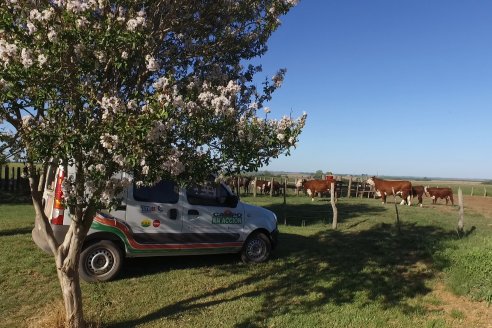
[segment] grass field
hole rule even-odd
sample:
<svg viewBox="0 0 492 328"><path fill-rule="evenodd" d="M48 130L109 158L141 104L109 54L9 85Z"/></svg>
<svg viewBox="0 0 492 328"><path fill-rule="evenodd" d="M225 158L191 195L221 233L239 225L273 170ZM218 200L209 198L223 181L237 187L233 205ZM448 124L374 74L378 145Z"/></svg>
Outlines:
<svg viewBox="0 0 492 328"><path fill-rule="evenodd" d="M241 263L236 255L193 257L175 257L126 260L120 279L106 284L82 284L86 316L104 327L439 327L489 327L492 320L492 307L486 305L492 301L492 220L490 216L466 208L465 228L469 235L458 240L455 230L457 219L457 207L433 205L426 198L424 208L398 207L402 222L400 235L395 227L395 207L391 204L383 205L375 199L340 199L338 205L340 225L336 232L330 228L331 207L327 199L316 200L313 204L307 197L292 197L287 198L288 205L284 207L280 197L248 197L245 201L267 207L275 211L281 224L286 219L288 226L281 225L279 246L268 263L250 266ZM61 296L52 258L38 250L30 238L33 221L33 211L30 205L0 205L0 327L20 327L35 323L40 312L59 307Z"/></svg>
<svg viewBox="0 0 492 328"><path fill-rule="evenodd" d="M473 181L435 180L429 181L411 181L413 185L421 185L433 187L448 187L453 189L454 197L457 201L458 188L461 188L464 195L483 196L492 197L492 185Z"/></svg>

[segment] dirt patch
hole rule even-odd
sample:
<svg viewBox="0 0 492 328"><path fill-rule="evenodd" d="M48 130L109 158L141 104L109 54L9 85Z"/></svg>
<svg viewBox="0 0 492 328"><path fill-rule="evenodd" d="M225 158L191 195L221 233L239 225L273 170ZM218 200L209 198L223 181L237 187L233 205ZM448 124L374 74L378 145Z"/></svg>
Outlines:
<svg viewBox="0 0 492 328"><path fill-rule="evenodd" d="M467 196L463 196L464 209L465 213L469 211L477 213L482 215L492 221L492 197L472 196ZM433 204L429 198L424 198L424 207L429 207L437 209L444 212L458 212L458 196L454 195L454 206L449 205L445 206L445 201L441 199L436 203L438 204Z"/></svg>
<svg viewBox="0 0 492 328"><path fill-rule="evenodd" d="M476 302L461 296L458 296L446 290L442 281L437 281L430 295L439 300L439 304L428 305L429 310L444 313L446 322L451 327L492 328L492 306L487 304L486 302Z"/></svg>
<svg viewBox="0 0 492 328"><path fill-rule="evenodd" d="M472 196L464 196L464 211L470 210L480 214L489 219L492 219L492 197ZM457 202L457 196L456 198L456 204Z"/></svg>
<svg viewBox="0 0 492 328"><path fill-rule="evenodd" d="M27 328L65 328L65 311L64 304L62 300L57 300L41 309L35 316L26 320ZM93 321L91 317L86 314L85 316L87 328L101 328L102 326L100 320Z"/></svg>

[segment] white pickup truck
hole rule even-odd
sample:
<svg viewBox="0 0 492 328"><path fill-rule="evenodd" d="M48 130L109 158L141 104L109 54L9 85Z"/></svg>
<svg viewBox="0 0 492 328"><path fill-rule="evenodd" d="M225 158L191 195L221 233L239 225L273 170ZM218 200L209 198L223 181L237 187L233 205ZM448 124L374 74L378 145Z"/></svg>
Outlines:
<svg viewBox="0 0 492 328"><path fill-rule="evenodd" d="M225 185L212 183L180 188L172 181L162 181L150 187L138 187L134 184L128 187L123 194L122 205L113 211L100 211L96 216L85 240L79 263L79 269L82 279L90 282L112 280L121 269L124 257L168 256L231 253L240 253L243 262L262 262L268 259L272 249L276 246L278 233L276 214L266 209L243 203ZM49 169L43 200L45 213L50 220L51 226L58 241L62 241L69 227L71 215L63 207L61 185L68 171L61 166ZM49 253L51 249L35 227L32 233L33 240L40 248Z"/></svg>

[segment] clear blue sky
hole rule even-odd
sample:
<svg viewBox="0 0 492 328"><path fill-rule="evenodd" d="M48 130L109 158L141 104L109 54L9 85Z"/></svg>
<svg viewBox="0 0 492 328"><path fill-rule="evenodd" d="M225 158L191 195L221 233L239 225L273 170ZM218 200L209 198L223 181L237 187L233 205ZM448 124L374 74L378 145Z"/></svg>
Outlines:
<svg viewBox="0 0 492 328"><path fill-rule="evenodd" d="M282 19L282 24L269 41L269 52L258 61L265 67L261 77L273 75L278 68L287 67L287 74L282 88L278 90L269 106L275 118L291 112L297 117L305 110L308 114L307 124L300 138L299 144L290 157L282 156L263 169L299 172L319 170L353 174L492 179L492 1L488 0L370 0L303 0Z"/></svg>

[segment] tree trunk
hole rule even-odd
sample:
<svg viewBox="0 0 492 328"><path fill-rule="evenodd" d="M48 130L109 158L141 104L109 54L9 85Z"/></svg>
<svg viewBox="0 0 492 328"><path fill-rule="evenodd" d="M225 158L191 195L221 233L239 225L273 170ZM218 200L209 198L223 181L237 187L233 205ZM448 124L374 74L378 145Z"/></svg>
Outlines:
<svg viewBox="0 0 492 328"><path fill-rule="evenodd" d="M62 244L58 243L55 238L48 218L44 212L42 204L42 191L31 174L29 179L33 204L35 211L35 229L39 230L42 236L47 242L52 253L54 254L57 272L62 292L66 314L65 328L84 328L85 324L82 305L82 297L78 269L78 265L83 242L91 224L96 211L91 205L83 211L77 211L76 216L71 222L71 224Z"/></svg>
<svg viewBox="0 0 492 328"><path fill-rule="evenodd" d="M65 326L72 328L81 328L85 327L82 304L82 298L78 268L80 255L84 240L88 229L85 228L85 224L79 224L77 220L72 220L69 230L66 235L63 243L59 246L55 257L57 268L57 272L64 300L66 315L66 319Z"/></svg>
<svg viewBox="0 0 492 328"><path fill-rule="evenodd" d="M57 272L63 296L66 316L65 327L70 328L85 328L85 323L83 314L82 299L79 276L77 271L72 271L79 269L77 264L76 267L67 272L65 272L57 267Z"/></svg>
<svg viewBox="0 0 492 328"><path fill-rule="evenodd" d="M81 218L73 218L69 229L62 244L58 248L56 255L57 272L64 300L66 315L66 321L65 326L68 328L81 328L85 327L85 323L83 314L82 299L79 274L79 261L83 243L95 215L95 210L90 206L83 212L76 211L76 216Z"/></svg>

